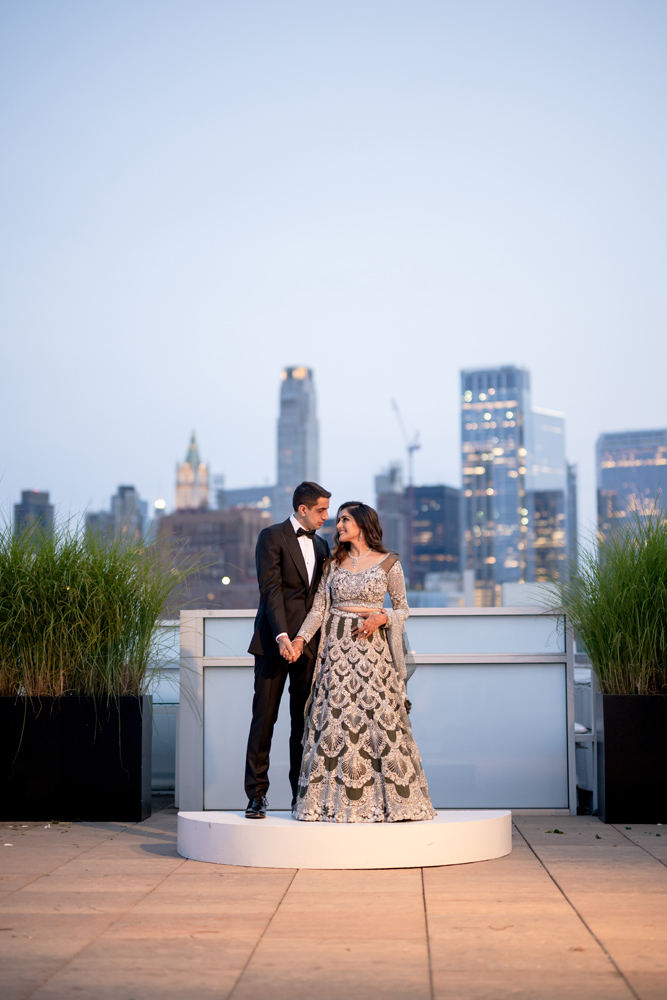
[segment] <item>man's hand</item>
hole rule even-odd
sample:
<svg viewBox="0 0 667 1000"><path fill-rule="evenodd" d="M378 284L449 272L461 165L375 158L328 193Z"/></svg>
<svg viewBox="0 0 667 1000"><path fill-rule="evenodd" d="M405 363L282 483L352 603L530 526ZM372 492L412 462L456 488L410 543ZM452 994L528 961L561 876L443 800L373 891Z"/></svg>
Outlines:
<svg viewBox="0 0 667 1000"><path fill-rule="evenodd" d="M294 655L294 651L292 643L287 635L279 636L278 642L280 655L289 662L293 662L296 658Z"/></svg>

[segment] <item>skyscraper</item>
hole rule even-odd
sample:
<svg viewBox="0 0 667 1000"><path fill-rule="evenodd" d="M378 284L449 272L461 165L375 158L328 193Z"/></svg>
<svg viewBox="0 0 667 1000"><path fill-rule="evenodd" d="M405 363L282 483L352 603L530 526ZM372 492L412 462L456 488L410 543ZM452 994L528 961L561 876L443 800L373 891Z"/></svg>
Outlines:
<svg viewBox="0 0 667 1000"><path fill-rule="evenodd" d="M132 541L139 541L144 535L148 527L147 523L148 507L147 502L141 499L135 486L121 485L111 499L110 511L87 512L85 520L87 532L96 534L101 540L106 541L122 538Z"/></svg>
<svg viewBox="0 0 667 1000"><path fill-rule="evenodd" d="M397 552L406 562L406 573L407 571L406 521L406 502L401 463L393 462L386 470L375 477L376 508L383 531L383 543L388 550Z"/></svg>
<svg viewBox="0 0 667 1000"><path fill-rule="evenodd" d="M38 522L42 531L51 531L53 527L54 513L54 507L49 502L49 493L45 491L33 490L27 490L21 492L21 502L14 505L14 530L16 534Z"/></svg>
<svg viewBox="0 0 667 1000"><path fill-rule="evenodd" d="M209 470L207 465L201 461L195 436L193 431L185 461L177 467L176 495L175 510L207 509L209 505Z"/></svg>
<svg viewBox="0 0 667 1000"><path fill-rule="evenodd" d="M568 482L564 438L564 415L553 411L532 409L529 371L514 366L462 371L462 451L463 481L462 519L462 569L474 569L476 579L476 602L483 606L500 605L502 583L545 581L557 576L567 555Z"/></svg>
<svg viewBox="0 0 667 1000"><path fill-rule="evenodd" d="M411 536L411 542L407 574L411 588L422 588L427 574L440 573L458 573L460 568L460 490L450 486L440 484L431 486L418 485L412 488L412 509L410 509L410 491L406 490L407 531Z"/></svg>
<svg viewBox="0 0 667 1000"><path fill-rule="evenodd" d="M458 574L460 567L460 489L444 485L404 487L401 464L395 461L385 471L375 477L376 506L383 531L383 543L391 551L396 551L401 557L407 584L412 588L422 588L427 574L440 573Z"/></svg>
<svg viewBox="0 0 667 1000"><path fill-rule="evenodd" d="M285 520L292 512L292 495L295 488L301 481L319 481L319 424L317 419L316 396L313 370L303 367L288 367L283 370L280 397L280 411L277 430L278 443L277 474L277 486L274 493L273 516L276 521Z"/></svg>
<svg viewBox="0 0 667 1000"><path fill-rule="evenodd" d="M631 512L650 513L656 505L667 509L667 429L601 433L596 446L598 513L598 529L605 533L613 530L614 524Z"/></svg>

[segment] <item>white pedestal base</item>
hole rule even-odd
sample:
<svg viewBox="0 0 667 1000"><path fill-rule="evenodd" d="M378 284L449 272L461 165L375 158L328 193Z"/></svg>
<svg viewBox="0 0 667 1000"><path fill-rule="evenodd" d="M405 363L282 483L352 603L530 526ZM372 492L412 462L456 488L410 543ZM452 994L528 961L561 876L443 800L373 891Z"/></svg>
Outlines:
<svg viewBox="0 0 667 1000"><path fill-rule="evenodd" d="M264 820L250 820L235 812L179 812L178 817L178 854L193 860L246 867L325 869L376 869L441 866L494 859L511 853L511 812L507 810L440 810L435 820L418 822L351 824L295 821L288 812L270 812Z"/></svg>

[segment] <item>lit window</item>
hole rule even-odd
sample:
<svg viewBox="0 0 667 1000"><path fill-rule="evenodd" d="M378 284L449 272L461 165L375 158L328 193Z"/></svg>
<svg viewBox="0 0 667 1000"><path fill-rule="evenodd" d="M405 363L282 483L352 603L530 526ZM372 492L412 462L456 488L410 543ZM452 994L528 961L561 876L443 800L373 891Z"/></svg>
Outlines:
<svg viewBox="0 0 667 1000"><path fill-rule="evenodd" d="M472 399L472 392L467 390L464 394L464 401L469 403Z"/></svg>
<svg viewBox="0 0 667 1000"><path fill-rule="evenodd" d="M495 492L493 488L487 488L486 493L489 497L490 496L494 495L494 491Z"/></svg>
<svg viewBox="0 0 667 1000"><path fill-rule="evenodd" d="M495 388L489 388L488 393L490 395L495 395Z"/></svg>
<svg viewBox="0 0 667 1000"><path fill-rule="evenodd" d="M529 522L527 517L522 517L521 520L521 524L523 525L527 525Z"/></svg>
<svg viewBox="0 0 667 1000"><path fill-rule="evenodd" d="M485 393L480 393L478 398L483 401L487 398Z"/></svg>
<svg viewBox="0 0 667 1000"><path fill-rule="evenodd" d="M510 419L514 416L513 411L509 410L507 411L506 412L506 416L509 420Z"/></svg>
<svg viewBox="0 0 667 1000"><path fill-rule="evenodd" d="M492 415L491 414L490 412L485 412L484 415L483 414L485 420L490 420Z"/></svg>

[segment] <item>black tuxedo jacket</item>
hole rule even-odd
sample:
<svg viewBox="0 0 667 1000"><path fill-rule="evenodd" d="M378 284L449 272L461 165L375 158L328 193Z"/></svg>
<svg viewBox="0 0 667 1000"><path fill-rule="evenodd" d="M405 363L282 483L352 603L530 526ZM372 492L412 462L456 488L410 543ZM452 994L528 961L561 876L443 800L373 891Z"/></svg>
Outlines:
<svg viewBox="0 0 667 1000"><path fill-rule="evenodd" d="M310 610L322 575L323 564L329 554L329 544L316 534L313 539L316 563L312 581L309 586L307 572L301 548L291 521L288 519L282 523L272 525L262 530L258 538L256 549L256 563L260 594L260 601L249 653L260 656L280 656L275 637L284 632L293 638ZM317 634L306 647L315 655L317 650Z"/></svg>

